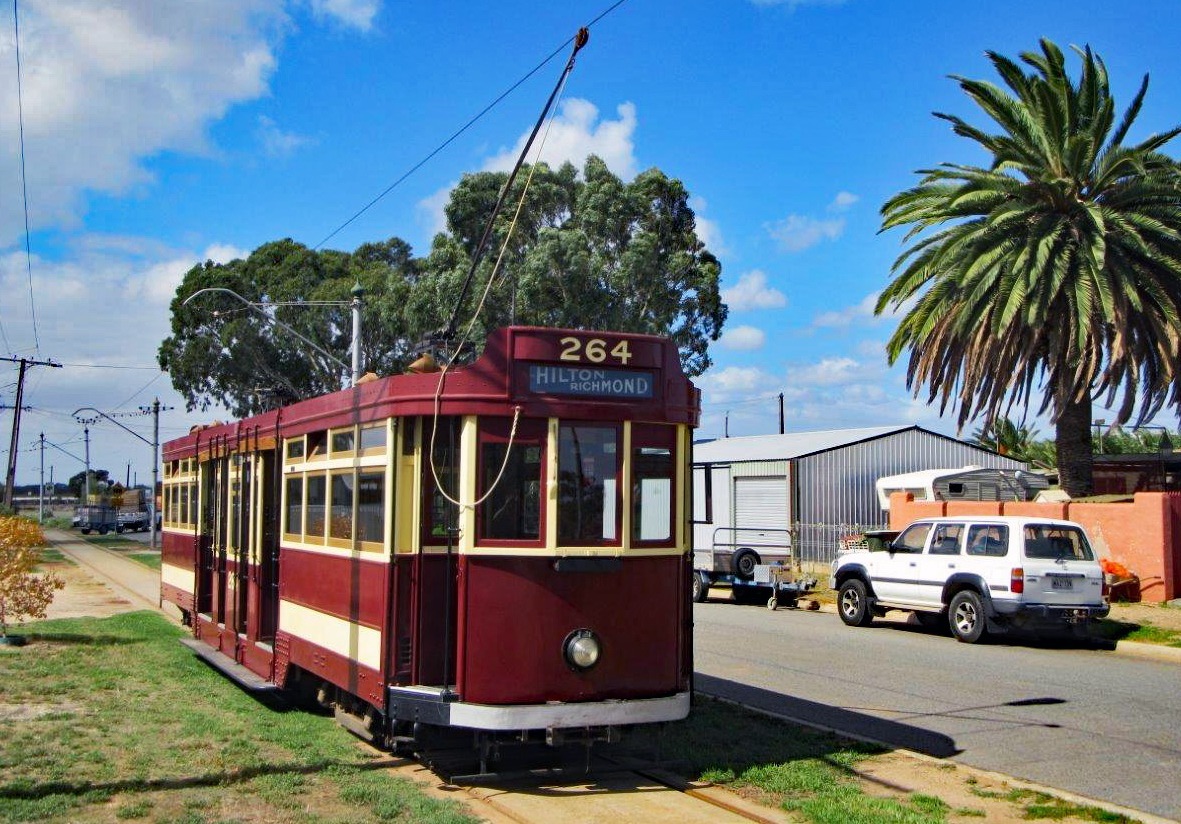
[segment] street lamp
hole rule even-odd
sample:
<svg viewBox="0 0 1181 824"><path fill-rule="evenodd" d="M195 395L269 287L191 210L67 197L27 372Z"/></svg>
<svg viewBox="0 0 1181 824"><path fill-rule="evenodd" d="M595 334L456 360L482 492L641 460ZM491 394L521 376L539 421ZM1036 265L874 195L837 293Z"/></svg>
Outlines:
<svg viewBox="0 0 1181 824"><path fill-rule="evenodd" d="M1095 418L1093 424L1096 428L1096 434L1098 442L1098 454L1104 454L1104 449L1102 428L1106 422L1104 418Z"/></svg>
<svg viewBox="0 0 1181 824"><path fill-rule="evenodd" d="M254 311L270 322L283 329L349 373L351 385L355 385L361 373L361 308L364 289L357 282L351 290L352 299L348 301L323 301L259 302L251 301L231 289L220 287L209 287L198 290L184 300L181 305L186 305L200 294L211 292L218 292L228 294ZM347 364L293 328L264 310L281 306L317 306L350 307L352 311L351 364Z"/></svg>

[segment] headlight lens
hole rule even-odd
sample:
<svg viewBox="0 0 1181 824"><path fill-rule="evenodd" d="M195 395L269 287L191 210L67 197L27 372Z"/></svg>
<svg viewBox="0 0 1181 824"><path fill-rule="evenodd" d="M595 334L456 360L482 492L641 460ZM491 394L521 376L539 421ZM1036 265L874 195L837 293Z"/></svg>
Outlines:
<svg viewBox="0 0 1181 824"><path fill-rule="evenodd" d="M583 671L588 670L596 665L601 655L601 645L597 636L590 629L580 629L569 634L563 644L563 654L568 665L577 670Z"/></svg>

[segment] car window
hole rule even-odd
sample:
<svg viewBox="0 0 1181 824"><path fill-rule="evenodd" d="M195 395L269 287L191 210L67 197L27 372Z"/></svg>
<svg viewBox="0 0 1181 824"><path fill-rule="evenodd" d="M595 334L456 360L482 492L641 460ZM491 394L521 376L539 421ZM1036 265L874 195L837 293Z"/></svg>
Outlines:
<svg viewBox="0 0 1181 824"><path fill-rule="evenodd" d="M932 527L931 523L918 523L910 526L892 542L892 549L899 552L922 553L928 535Z"/></svg>
<svg viewBox="0 0 1181 824"><path fill-rule="evenodd" d="M973 556L1005 557L1008 551L1008 526L993 524L989 525L971 525L968 531L967 554Z"/></svg>
<svg viewBox="0 0 1181 824"><path fill-rule="evenodd" d="M929 555L960 555L960 541L964 530L962 524L940 524L935 527L930 544Z"/></svg>
<svg viewBox="0 0 1181 824"><path fill-rule="evenodd" d="M1078 528L1044 525L1031 525L1024 528L1025 554L1027 558L1038 559L1060 559L1093 560L1094 554L1082 530Z"/></svg>

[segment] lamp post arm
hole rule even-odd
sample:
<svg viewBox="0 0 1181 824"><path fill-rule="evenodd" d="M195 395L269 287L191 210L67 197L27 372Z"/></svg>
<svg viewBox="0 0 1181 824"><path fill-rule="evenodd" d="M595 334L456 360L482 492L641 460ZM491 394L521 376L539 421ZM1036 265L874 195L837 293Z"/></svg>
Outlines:
<svg viewBox="0 0 1181 824"><path fill-rule="evenodd" d="M195 292L183 301L181 305L187 305L194 297L207 292L221 292L232 296L270 322L278 326L294 336L317 352L331 361L343 370L351 373L351 367L287 324L262 310L260 304L250 301L239 294L229 289L221 287L206 287Z"/></svg>
<svg viewBox="0 0 1181 824"><path fill-rule="evenodd" d="M78 413L84 411L90 411L113 423L150 446L154 446L153 442L127 427L105 413L92 407L83 407L74 411L73 416L77 417Z"/></svg>

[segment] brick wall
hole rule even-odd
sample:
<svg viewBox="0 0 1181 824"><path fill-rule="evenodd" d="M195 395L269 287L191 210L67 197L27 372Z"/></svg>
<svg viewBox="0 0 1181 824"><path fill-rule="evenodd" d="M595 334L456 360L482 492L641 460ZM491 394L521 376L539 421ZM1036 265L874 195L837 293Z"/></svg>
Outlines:
<svg viewBox="0 0 1181 824"><path fill-rule="evenodd" d="M914 501L911 493L894 493L891 497L890 528L898 529L915 520L927 517L973 515L1017 515L1067 519L1081 524L1086 530L1098 555L1122 564L1139 577L1142 601L1161 602L1181 597L1181 493L1142 492L1135 494L1133 502L1113 503L1043 503L1021 502Z"/></svg>

